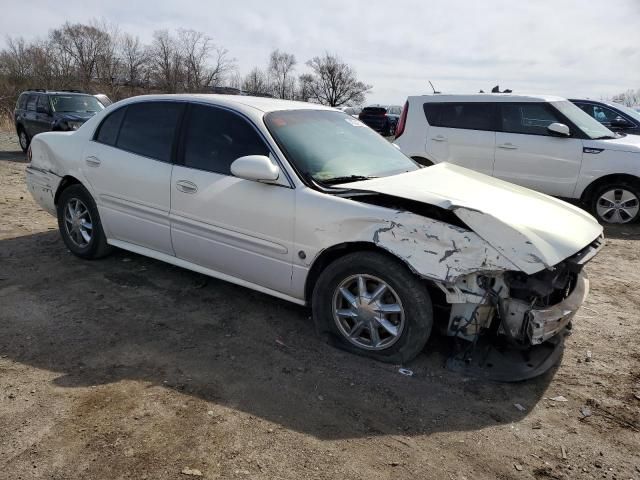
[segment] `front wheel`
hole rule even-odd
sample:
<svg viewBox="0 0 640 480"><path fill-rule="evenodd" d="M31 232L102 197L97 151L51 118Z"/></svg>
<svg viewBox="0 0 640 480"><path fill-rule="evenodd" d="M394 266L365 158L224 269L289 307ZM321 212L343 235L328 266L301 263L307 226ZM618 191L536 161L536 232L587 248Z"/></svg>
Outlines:
<svg viewBox="0 0 640 480"><path fill-rule="evenodd" d="M26 153L28 149L30 142L30 141L29 137L24 128L20 127L18 131L18 138L20 146L23 152Z"/></svg>
<svg viewBox="0 0 640 480"><path fill-rule="evenodd" d="M323 271L313 291L312 306L314 320L320 333L327 334L332 343L343 349L390 363L404 363L414 358L424 348L432 329L433 319L431 299L425 285L399 261L377 252L355 252L336 260Z"/></svg>
<svg viewBox="0 0 640 480"><path fill-rule="evenodd" d="M108 254L111 248L107 243L95 202L88 191L81 185L75 184L68 187L61 193L57 207L59 229L63 240L69 250L77 256L86 259L94 259L102 257Z"/></svg>
<svg viewBox="0 0 640 480"><path fill-rule="evenodd" d="M600 222L611 224L622 224L631 223L637 221L640 215L640 188L636 185L629 182L624 182L619 182L606 185L596 190L592 200L592 212Z"/></svg>

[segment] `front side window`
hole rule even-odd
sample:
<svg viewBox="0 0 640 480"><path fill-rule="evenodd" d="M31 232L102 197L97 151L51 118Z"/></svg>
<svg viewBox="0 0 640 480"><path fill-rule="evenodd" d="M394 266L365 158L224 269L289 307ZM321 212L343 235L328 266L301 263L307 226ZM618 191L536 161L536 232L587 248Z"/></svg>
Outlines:
<svg viewBox="0 0 640 480"><path fill-rule="evenodd" d="M60 95L51 95L51 104L53 111L61 113L65 112L94 113L98 112L104 109L104 106L94 97L90 95Z"/></svg>
<svg viewBox="0 0 640 480"><path fill-rule="evenodd" d="M193 104L190 108L189 117L186 124L184 144L184 166L226 175L231 175L230 166L238 158L249 155L269 155L269 150L253 126L240 116L227 110L208 106Z"/></svg>
<svg viewBox="0 0 640 480"><path fill-rule="evenodd" d="M26 110L29 111L36 111L36 109L37 95L30 95L26 103Z"/></svg>
<svg viewBox="0 0 640 480"><path fill-rule="evenodd" d="M137 154L161 161L167 162L171 161L172 148L175 132L184 104L173 102L142 102L128 105L116 144L118 148Z"/></svg>
<svg viewBox="0 0 640 480"><path fill-rule="evenodd" d="M428 103L424 104L424 109L427 120L431 126L449 128L491 131L495 131L495 106L489 103L471 102L469 103Z"/></svg>
<svg viewBox="0 0 640 480"><path fill-rule="evenodd" d="M37 107L41 109L44 109L44 111L49 112L50 110L48 98L46 95L40 95L38 98L37 103Z"/></svg>
<svg viewBox="0 0 640 480"><path fill-rule="evenodd" d="M502 103L499 107L501 112L502 132L536 135L551 135L546 128L553 123L564 123L555 112L545 103Z"/></svg>
<svg viewBox="0 0 640 480"><path fill-rule="evenodd" d="M368 178L389 176L409 171L417 170L419 166L377 133L358 120L341 112L317 110L272 111L265 116L265 122L270 132L291 163L303 177L312 177L315 181L326 184L336 184Z"/></svg>

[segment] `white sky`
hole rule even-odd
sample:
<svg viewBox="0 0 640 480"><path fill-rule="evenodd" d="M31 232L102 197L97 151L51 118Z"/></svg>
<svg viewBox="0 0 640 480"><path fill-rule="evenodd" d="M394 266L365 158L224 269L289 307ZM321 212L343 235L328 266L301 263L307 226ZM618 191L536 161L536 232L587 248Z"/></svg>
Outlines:
<svg viewBox="0 0 640 480"><path fill-rule="evenodd" d="M495 84L521 92L597 98L609 96L631 88L640 88L640 0L400 0L381 2L370 0L241 0L179 0L67 0L60 2L49 0L0 0L0 45L4 45L4 36L44 37L49 30L67 21L86 22L93 18L103 19L147 42L156 29L189 28L205 32L237 59L238 70L243 74L256 65L264 67L270 50L277 48L294 54L298 60L297 73L305 71L304 61L328 51L337 54L354 67L360 79L374 86L367 102L402 104L407 96L430 91L428 79L442 92L476 92L481 88L488 92Z"/></svg>

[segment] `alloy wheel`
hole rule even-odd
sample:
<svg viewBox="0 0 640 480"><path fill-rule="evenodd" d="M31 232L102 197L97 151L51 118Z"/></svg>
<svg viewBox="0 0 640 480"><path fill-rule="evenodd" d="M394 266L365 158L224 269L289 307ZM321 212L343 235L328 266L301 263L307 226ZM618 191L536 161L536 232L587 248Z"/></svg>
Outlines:
<svg viewBox="0 0 640 480"><path fill-rule="evenodd" d="M382 350L390 347L400 338L405 327L405 312L399 297L392 287L382 280L374 276L365 274L357 274L347 278L338 285L333 296L333 314L334 320L340 332L346 339L357 347L369 350Z"/></svg>
<svg viewBox="0 0 640 480"><path fill-rule="evenodd" d="M76 198L71 198L67 203L64 212L64 216L65 228L68 236L75 245L81 248L87 247L91 241L93 233L93 225L90 213L86 205L80 200Z"/></svg>
<svg viewBox="0 0 640 480"><path fill-rule="evenodd" d="M603 193L597 200L596 209L598 216L609 223L618 224L628 223L634 219L640 210L640 201L636 195L632 192L623 188L614 188Z"/></svg>

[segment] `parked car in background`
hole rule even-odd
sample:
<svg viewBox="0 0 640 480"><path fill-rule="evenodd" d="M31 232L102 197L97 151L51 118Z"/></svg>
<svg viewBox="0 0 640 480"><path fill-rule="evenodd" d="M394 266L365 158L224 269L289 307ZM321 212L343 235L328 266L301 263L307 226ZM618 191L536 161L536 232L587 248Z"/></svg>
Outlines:
<svg viewBox="0 0 640 480"><path fill-rule="evenodd" d="M94 97L96 97L105 108L109 106L113 103L111 99L105 94L95 94Z"/></svg>
<svg viewBox="0 0 640 480"><path fill-rule="evenodd" d="M613 102L607 102L584 99L569 99L586 113L611 130L619 133L640 135L640 113L632 108Z"/></svg>
<svg viewBox="0 0 640 480"><path fill-rule="evenodd" d="M343 112L357 119L362 110L362 108L353 106L349 106L345 107L339 107L338 109Z"/></svg>
<svg viewBox="0 0 640 480"><path fill-rule="evenodd" d="M557 360L563 334L587 294L588 282L581 268L602 246L602 228L588 213L561 201L447 163L425 170L359 121L335 109L307 103L252 97L212 95L157 95L122 100L94 116L79 131L42 133L32 140L26 183L37 203L57 217L62 239L73 254L86 259L102 257L112 245L311 307L317 328L340 347L384 361L400 363L410 360L423 349L435 323L450 335L466 340L498 337L530 352L544 352L544 362L527 357L524 376L540 374Z"/></svg>
<svg viewBox="0 0 640 480"><path fill-rule="evenodd" d="M363 108L358 117L360 120L368 126L384 136L393 136L395 133L396 127L402 111L402 107L398 106L386 106L374 105Z"/></svg>
<svg viewBox="0 0 640 480"><path fill-rule="evenodd" d="M87 120L106 107L92 95L71 91L28 90L19 95L14 113L14 121L16 130L22 150L26 152L33 137L37 134L48 131L58 131L76 130Z"/></svg>
<svg viewBox="0 0 640 480"><path fill-rule="evenodd" d="M640 137L633 135L623 137L611 131L568 100L559 97L504 94L474 94L470 95L426 95L409 97L397 129L395 142L404 153L426 166L447 161L554 196L583 202L600 221L607 223L627 223L637 221L640 215Z"/></svg>

